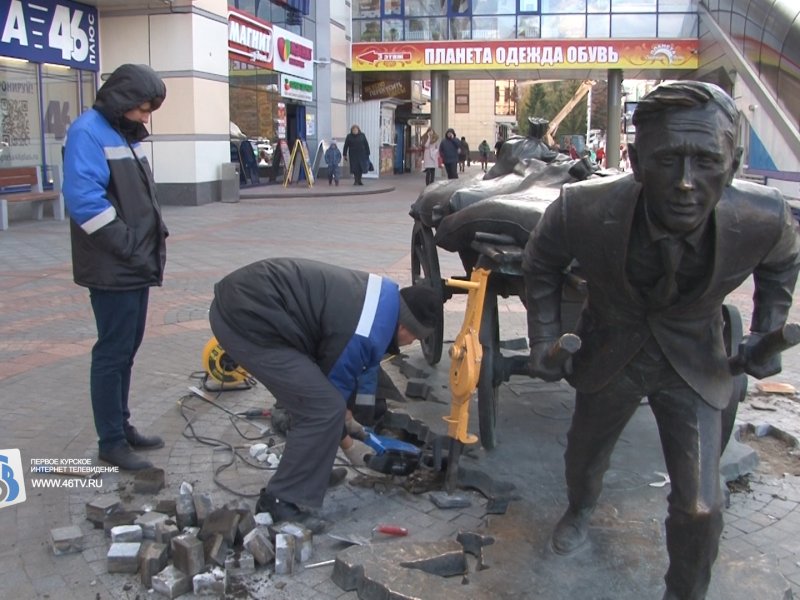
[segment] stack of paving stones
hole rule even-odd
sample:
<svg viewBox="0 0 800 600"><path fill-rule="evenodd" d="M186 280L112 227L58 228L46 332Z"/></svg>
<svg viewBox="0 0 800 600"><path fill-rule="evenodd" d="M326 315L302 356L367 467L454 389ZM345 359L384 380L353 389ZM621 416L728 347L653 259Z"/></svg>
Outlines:
<svg viewBox="0 0 800 600"><path fill-rule="evenodd" d="M246 578L267 569L277 575L292 575L297 563L306 563L312 556L312 533L298 523L285 523L274 525L270 513L253 514L243 500L235 500L214 508L210 495L193 491L192 486L184 481L176 498L159 500L155 506L146 506L148 510L127 508L119 497L112 495L97 496L86 504L86 518L95 528L104 530L110 541L106 557L108 573L138 574L143 587L171 599L192 592L197 595L221 596L246 586ZM51 530L51 546L55 555L81 552L85 542L80 527L74 525ZM144 474L140 488L145 493L156 493L164 487L163 472Z"/></svg>

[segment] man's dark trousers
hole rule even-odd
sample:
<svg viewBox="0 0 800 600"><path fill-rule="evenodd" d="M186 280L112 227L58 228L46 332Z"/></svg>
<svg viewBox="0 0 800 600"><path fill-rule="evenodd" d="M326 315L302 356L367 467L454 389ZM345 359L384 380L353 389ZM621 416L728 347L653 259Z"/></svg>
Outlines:
<svg viewBox="0 0 800 600"><path fill-rule="evenodd" d="M265 347L253 343L228 326L219 314L216 302L212 302L209 317L212 330L219 343L232 358L267 388L292 417L292 424L286 436L286 445L278 467L266 486L267 492L281 500L314 508L321 507L327 489L337 450L343 434L347 402L310 357L288 346L280 345Z"/></svg>
<svg viewBox="0 0 800 600"><path fill-rule="evenodd" d="M565 455L568 495L571 509L594 508L602 489L602 480L618 437L640 404L640 399L646 395L656 419L671 485L666 531L670 565L665 578L667 589L683 600L702 600L709 585L711 568L717 556L722 524L722 499L719 483L719 463L721 448L721 412L709 405L680 378L651 339L634 359L603 389L594 393L578 393Z"/></svg>
<svg viewBox="0 0 800 600"><path fill-rule="evenodd" d="M127 291L112 291L90 288L90 297L97 327L97 342L93 345L90 381L90 391L94 418L100 449L104 450L125 439L124 425L130 418L128 403L133 361L144 335L148 307L149 287Z"/></svg>

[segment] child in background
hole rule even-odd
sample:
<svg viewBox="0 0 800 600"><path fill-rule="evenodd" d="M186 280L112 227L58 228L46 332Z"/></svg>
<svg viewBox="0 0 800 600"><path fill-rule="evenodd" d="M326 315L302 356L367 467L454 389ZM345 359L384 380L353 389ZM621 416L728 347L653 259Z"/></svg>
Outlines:
<svg viewBox="0 0 800 600"><path fill-rule="evenodd" d="M338 186L340 177L340 165L342 158L342 154L337 145L336 140L332 140L324 156L328 171L328 180L330 186L335 180L335 185Z"/></svg>

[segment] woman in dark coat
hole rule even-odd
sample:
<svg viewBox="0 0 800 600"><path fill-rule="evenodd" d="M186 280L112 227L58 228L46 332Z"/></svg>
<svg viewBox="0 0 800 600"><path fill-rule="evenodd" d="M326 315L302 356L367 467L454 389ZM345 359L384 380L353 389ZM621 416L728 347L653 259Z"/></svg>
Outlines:
<svg viewBox="0 0 800 600"><path fill-rule="evenodd" d="M365 135L360 129L358 125L352 125L350 133L346 136L342 152L343 156L349 161L350 171L354 176L354 185L363 185L362 180L362 174L368 170L370 162L369 158L370 154L369 144Z"/></svg>

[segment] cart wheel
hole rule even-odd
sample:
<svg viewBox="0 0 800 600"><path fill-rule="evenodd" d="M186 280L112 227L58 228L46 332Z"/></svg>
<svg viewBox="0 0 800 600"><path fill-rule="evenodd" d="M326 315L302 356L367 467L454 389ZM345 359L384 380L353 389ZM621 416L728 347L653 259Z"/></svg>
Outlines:
<svg viewBox="0 0 800 600"><path fill-rule="evenodd" d="M433 237L432 230L423 224L419 220L415 220L412 232L411 255L411 268L412 280L413 284L424 283L430 286L437 295L440 307L437 316L437 323L431 335L420 341L426 362L432 366L439 362L442 354L444 331L443 315L444 293L436 247Z"/></svg>
<svg viewBox="0 0 800 600"><path fill-rule="evenodd" d="M721 450L724 452L733 430L739 403L743 401L746 395L748 379L746 374L739 374L734 377L732 394L728 405L722 412L721 418L722 422L722 431ZM743 338L743 327L741 317L737 308L731 305L726 304L722 306L723 324L723 338L727 356L731 357L737 350L739 345Z"/></svg>
<svg viewBox="0 0 800 600"><path fill-rule="evenodd" d="M496 293L490 284L485 296L481 321L480 338L483 350L477 389L478 399L479 432L482 446L489 451L497 446L496 425L498 410L500 377L496 374L500 367L501 358L500 353L499 319Z"/></svg>

